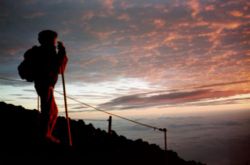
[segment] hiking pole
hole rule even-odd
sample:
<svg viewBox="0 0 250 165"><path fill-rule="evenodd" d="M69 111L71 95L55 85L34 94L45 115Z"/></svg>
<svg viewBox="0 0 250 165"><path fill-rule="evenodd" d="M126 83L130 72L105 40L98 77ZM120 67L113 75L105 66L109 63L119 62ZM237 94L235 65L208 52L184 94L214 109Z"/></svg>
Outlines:
<svg viewBox="0 0 250 165"><path fill-rule="evenodd" d="M69 145L72 146L72 140L70 127L70 123L68 115L67 101L66 94L65 81L64 77L64 73L62 71L61 75L62 73L62 79L63 89L64 101L65 107L65 111L67 123L68 135L69 141Z"/></svg>

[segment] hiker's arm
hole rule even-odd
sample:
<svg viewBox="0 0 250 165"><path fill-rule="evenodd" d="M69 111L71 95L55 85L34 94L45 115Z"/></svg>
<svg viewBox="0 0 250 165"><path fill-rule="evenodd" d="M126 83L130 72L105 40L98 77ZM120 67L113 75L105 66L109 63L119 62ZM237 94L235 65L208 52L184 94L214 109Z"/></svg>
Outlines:
<svg viewBox="0 0 250 165"><path fill-rule="evenodd" d="M59 72L61 75L64 71L65 70L68 59L67 57L65 48L62 42L58 42L58 60L59 68Z"/></svg>

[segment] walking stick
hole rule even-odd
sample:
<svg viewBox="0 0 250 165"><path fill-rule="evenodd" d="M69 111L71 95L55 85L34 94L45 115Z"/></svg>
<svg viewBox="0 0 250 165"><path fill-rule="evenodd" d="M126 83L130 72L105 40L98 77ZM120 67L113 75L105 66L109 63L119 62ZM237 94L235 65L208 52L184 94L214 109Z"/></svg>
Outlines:
<svg viewBox="0 0 250 165"><path fill-rule="evenodd" d="M64 73L62 71L61 75L62 73L62 77L63 91L64 97L65 111L67 123L68 135L69 141L69 145L72 146L72 140L70 127L70 123L68 115L67 100L66 95L67 97L66 93L65 82L64 76Z"/></svg>

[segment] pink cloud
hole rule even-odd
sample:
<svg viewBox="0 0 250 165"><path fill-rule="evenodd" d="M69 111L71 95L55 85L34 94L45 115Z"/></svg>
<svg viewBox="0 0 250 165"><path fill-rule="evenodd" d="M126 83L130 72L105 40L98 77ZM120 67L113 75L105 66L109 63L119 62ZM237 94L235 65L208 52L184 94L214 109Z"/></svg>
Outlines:
<svg viewBox="0 0 250 165"><path fill-rule="evenodd" d="M214 11L215 9L214 5L207 5L206 7L205 5L205 10L208 11Z"/></svg>

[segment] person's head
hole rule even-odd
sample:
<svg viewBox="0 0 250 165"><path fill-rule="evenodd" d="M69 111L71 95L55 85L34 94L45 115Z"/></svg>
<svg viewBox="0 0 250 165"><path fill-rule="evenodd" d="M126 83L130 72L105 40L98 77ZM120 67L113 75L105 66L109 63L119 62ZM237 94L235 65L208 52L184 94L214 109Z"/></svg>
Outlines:
<svg viewBox="0 0 250 165"><path fill-rule="evenodd" d="M51 45L56 46L57 41L57 37L58 35L55 31L49 30L44 30L40 32L39 32L38 36L38 40L41 45Z"/></svg>

